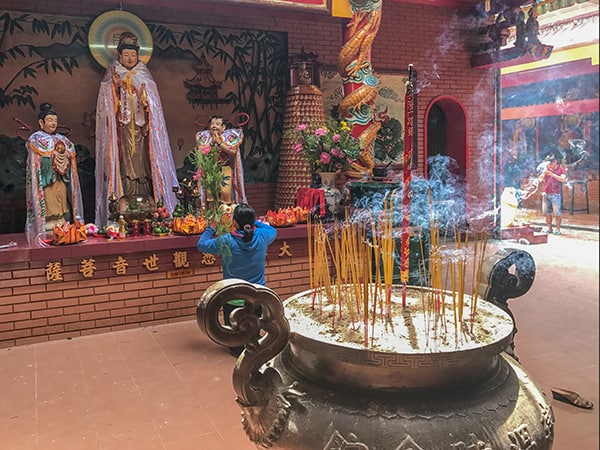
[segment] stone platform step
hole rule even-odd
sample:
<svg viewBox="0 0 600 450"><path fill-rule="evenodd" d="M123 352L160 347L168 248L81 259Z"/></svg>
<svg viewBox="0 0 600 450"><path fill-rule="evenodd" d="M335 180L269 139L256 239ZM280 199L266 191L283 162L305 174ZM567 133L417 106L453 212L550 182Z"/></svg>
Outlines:
<svg viewBox="0 0 600 450"><path fill-rule="evenodd" d="M520 243L525 244L542 244L548 242L548 234L541 232L542 227L532 226L518 226L502 229L501 228L500 237L503 240L515 240Z"/></svg>

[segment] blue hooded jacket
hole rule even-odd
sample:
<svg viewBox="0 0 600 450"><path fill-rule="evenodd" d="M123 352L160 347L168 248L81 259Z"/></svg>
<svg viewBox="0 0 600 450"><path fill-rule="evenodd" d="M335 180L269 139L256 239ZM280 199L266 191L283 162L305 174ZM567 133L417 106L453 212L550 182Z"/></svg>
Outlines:
<svg viewBox="0 0 600 450"><path fill-rule="evenodd" d="M266 256L268 247L275 239L278 231L270 225L256 220L254 234L251 240L243 243L242 234L235 232L215 238L215 230L210 226L203 232L198 241L197 248L200 252L212 254L222 254L220 249L223 244L230 248L231 252L227 257L223 257L223 279L238 278L253 283L265 286L266 282L265 278Z"/></svg>

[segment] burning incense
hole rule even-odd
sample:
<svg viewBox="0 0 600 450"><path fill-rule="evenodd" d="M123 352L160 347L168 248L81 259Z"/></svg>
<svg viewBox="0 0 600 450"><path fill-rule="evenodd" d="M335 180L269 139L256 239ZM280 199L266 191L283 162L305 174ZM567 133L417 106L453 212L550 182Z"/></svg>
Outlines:
<svg viewBox="0 0 600 450"><path fill-rule="evenodd" d="M378 220L370 213L370 223L337 221L326 229L320 221L312 224L309 232L310 278L313 294L313 308L320 313L326 312L332 329L348 324L353 333L358 332L364 347L377 345L381 328L376 321L384 321L387 325L396 323L394 303L399 307L401 290L395 290L397 297L393 296L394 243L393 226L393 200L392 195L384 198L384 208ZM428 263L423 259L418 264L421 289L412 289L413 294L420 295L420 302L414 305L402 304L404 320L411 321L410 315L416 305L423 317L426 342L448 341L448 333L453 333L455 343L473 333L478 296L477 291L481 277L488 234L480 233L472 237L468 230L462 234L456 227L453 233L454 249L448 247L440 238L440 221L431 206L430 229L430 248ZM465 289L467 280L474 286L469 302ZM421 255L425 254L422 239L419 235ZM470 307L469 316L465 317L465 307ZM349 321L342 316L349 313ZM468 247L473 240L473 251ZM473 267L467 267L472 262Z"/></svg>
<svg viewBox="0 0 600 450"><path fill-rule="evenodd" d="M476 251L473 259L474 271L476 267L476 275L475 275L472 287L472 294L471 313L470 320L471 318L470 329L472 333L475 320L475 316L477 307L478 295L478 290L481 279L482 269L485 258L486 248L487 244L488 236L487 232L483 231L478 237L484 242L481 245L482 249L479 258L477 255L477 251Z"/></svg>
<svg viewBox="0 0 600 450"><path fill-rule="evenodd" d="M393 219L393 196L388 196L387 193L384 199L383 217L381 221L382 226L381 237L381 242L383 265L383 271L384 283L386 294L386 315L389 317L391 313L391 295L393 279L394 259Z"/></svg>

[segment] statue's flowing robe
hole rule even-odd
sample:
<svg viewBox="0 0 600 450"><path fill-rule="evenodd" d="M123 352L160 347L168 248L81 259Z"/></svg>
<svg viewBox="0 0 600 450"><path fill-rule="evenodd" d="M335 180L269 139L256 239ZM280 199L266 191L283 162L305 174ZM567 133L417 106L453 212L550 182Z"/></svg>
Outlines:
<svg viewBox="0 0 600 450"><path fill-rule="evenodd" d="M72 141L60 134L49 134L41 129L30 136L27 143L28 149L26 191L27 213L25 232L29 243L34 244L38 242L38 237L46 233L46 219L48 215L48 203L56 205L55 210L59 208L61 213L69 211L72 221L78 219L82 221L84 217L84 212L81 191L78 177L76 159L76 151ZM46 197L45 193L57 183L64 183L66 190L65 195L60 192L56 192L62 198L51 199ZM57 151L57 143L63 143L66 152L60 156ZM66 209L65 201L68 205Z"/></svg>
<svg viewBox="0 0 600 450"><path fill-rule="evenodd" d="M140 62L130 70L121 65L118 61L114 61L108 68L101 83L98 96L96 114L96 200L95 223L100 227L106 225L109 214L108 208L109 198L113 193L119 198L127 193L125 189L128 183L144 180L147 175L151 180L153 197L155 202L163 201L168 211L172 213L178 203L173 188L178 186L177 176L162 107L156 83L144 63ZM117 90L113 82L113 72L117 73L125 83L124 87ZM147 109L141 106L140 97L144 93L148 103ZM124 184L123 175L128 177ZM148 135L142 140L146 130ZM133 136L138 136L134 141ZM150 173L144 174L149 169Z"/></svg>

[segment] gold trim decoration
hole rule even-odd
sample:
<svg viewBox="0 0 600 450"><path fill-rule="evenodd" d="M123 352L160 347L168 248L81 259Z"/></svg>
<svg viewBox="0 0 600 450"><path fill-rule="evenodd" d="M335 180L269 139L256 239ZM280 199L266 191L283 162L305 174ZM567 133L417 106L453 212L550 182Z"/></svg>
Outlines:
<svg viewBox="0 0 600 450"><path fill-rule="evenodd" d="M264 6L286 7L291 9L304 10L311 10L329 12L330 8L328 2L331 0L236 0L236 2Z"/></svg>
<svg viewBox="0 0 600 450"><path fill-rule="evenodd" d="M102 13L91 24L88 35L88 45L94 59L102 66L106 69L117 57L117 46L120 34L125 31L129 31L133 33L137 36L140 47L139 52L139 59L147 65L151 57L153 49L153 45L152 34L146 25L140 18L133 14L125 11L117 10Z"/></svg>

